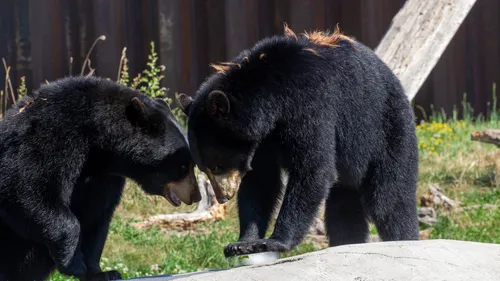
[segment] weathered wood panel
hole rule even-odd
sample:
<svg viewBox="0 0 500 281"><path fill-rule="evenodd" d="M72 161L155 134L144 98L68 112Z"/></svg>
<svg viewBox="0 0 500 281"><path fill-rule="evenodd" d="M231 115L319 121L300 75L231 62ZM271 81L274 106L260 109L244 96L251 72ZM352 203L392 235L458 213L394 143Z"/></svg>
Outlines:
<svg viewBox="0 0 500 281"><path fill-rule="evenodd" d="M210 72L208 63L226 60L263 37L282 33L284 21L297 31L316 29L333 29L338 22L343 31L373 48L379 44L405 0L379 0L375 1L353 0L147 0L75 0L71 1L55 0L0 0L0 54L12 67L11 74L15 88L21 76L26 76L29 89L37 87L46 80L50 80L69 74L70 57L73 58L72 68L73 74L79 73L84 57L95 39L102 34L106 35L106 41L99 43L91 56L93 67L97 67L97 74L116 79L122 48L127 46L130 74L134 76L145 68L151 41L155 41L160 60L166 67L164 86L170 89L170 93L184 92L192 95L198 86ZM492 84L500 80L500 28L500 2L496 0L478 0L416 96L415 103L429 110L431 104L451 112L454 104L459 106L464 92L477 111L487 112L486 102L491 99ZM0 70L0 89L4 89L3 66Z"/></svg>

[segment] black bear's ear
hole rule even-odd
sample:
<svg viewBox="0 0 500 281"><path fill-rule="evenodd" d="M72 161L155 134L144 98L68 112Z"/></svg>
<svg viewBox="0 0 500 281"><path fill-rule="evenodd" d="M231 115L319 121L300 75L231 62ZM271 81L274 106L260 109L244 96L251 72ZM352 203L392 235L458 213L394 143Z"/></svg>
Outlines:
<svg viewBox="0 0 500 281"><path fill-rule="evenodd" d="M208 96L207 105L206 103L208 114L211 116L216 119L222 119L226 117L230 111L230 105L229 100L226 94L219 90L213 90Z"/></svg>
<svg viewBox="0 0 500 281"><path fill-rule="evenodd" d="M193 101L191 97L183 93L176 95L176 99L178 104L185 115L188 115L189 111L189 108L192 102Z"/></svg>
<svg viewBox="0 0 500 281"><path fill-rule="evenodd" d="M148 117L145 104L137 97L135 97L129 102L131 103L127 106L126 111L127 116L131 122L135 124L138 123L143 123L148 120L147 116Z"/></svg>

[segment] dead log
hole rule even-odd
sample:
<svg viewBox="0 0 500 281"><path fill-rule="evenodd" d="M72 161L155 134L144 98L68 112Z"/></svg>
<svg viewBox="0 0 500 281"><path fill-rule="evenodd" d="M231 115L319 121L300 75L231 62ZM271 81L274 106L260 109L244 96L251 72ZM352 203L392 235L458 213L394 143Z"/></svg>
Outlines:
<svg viewBox="0 0 500 281"><path fill-rule="evenodd" d="M420 225L426 226L428 227L434 225L437 221L437 214L434 208L432 207L420 207L418 211L418 221Z"/></svg>
<svg viewBox="0 0 500 281"><path fill-rule="evenodd" d="M409 100L412 100L437 62L476 1L477 0L407 0L402 8L395 16L391 26L375 50L376 54L387 64L401 81Z"/></svg>
<svg viewBox="0 0 500 281"><path fill-rule="evenodd" d="M448 197L444 194L442 190L439 186L430 184L429 187L429 193L422 195L420 199L420 204L422 208L427 207L434 208L443 207L448 210L453 210L459 208L461 203Z"/></svg>
<svg viewBox="0 0 500 281"><path fill-rule="evenodd" d="M471 140L486 143L493 144L500 148L500 130L496 129L488 129L486 130L474 131L471 135Z"/></svg>
<svg viewBox="0 0 500 281"><path fill-rule="evenodd" d="M442 206L450 211L459 207L461 203L448 197L445 195L440 187L436 185L429 185L429 189L430 193L433 197L433 201L436 206Z"/></svg>

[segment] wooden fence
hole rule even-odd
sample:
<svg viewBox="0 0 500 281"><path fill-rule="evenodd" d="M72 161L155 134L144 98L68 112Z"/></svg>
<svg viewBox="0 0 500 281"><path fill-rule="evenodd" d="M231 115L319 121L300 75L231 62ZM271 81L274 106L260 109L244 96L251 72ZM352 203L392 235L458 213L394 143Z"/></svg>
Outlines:
<svg viewBox="0 0 500 281"><path fill-rule="evenodd" d="M78 74L86 54L95 39L104 34L107 40L98 43L91 56L92 67L98 67L95 74L116 79L122 48L126 46L131 75L134 76L145 68L151 40L155 42L160 58L160 63L166 66L164 83L170 93L183 92L193 95L198 86L210 72L209 63L228 59L265 36L282 33L283 22L287 22L294 30L331 29L338 23L343 31L374 49L388 28L393 17L404 3L404 0L0 0L0 54L12 68L11 77L15 88L21 76L26 77L28 88L38 87L42 82L70 74L70 58L72 58L71 70L73 74ZM473 9L416 97L415 102L428 110L431 104L450 112L454 105L460 106L464 92L477 112L487 112L486 103L492 96L492 85L500 79L500 0L478 0ZM0 89L4 89L3 79L0 79ZM6 74L1 66L0 78Z"/></svg>

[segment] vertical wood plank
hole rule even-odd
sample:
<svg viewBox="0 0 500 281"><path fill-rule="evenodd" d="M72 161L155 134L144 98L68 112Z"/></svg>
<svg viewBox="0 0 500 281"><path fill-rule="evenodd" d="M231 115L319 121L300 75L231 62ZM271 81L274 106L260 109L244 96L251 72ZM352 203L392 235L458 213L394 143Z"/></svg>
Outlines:
<svg viewBox="0 0 500 281"><path fill-rule="evenodd" d="M34 88L38 88L45 80L51 81L60 77L67 73L67 68L68 55L63 52L64 45L63 38L63 23L61 9L61 4L60 0L47 0L45 1L31 1L29 6L30 12L30 28L32 36L32 45L37 47L32 49L33 73Z"/></svg>
<svg viewBox="0 0 500 281"><path fill-rule="evenodd" d="M47 79L52 80L68 74L69 56L73 57L73 74L79 74L83 59L96 37L104 33L108 39L98 44L91 57L93 67L97 67L97 74L116 79L122 48L127 45L130 71L133 76L145 69L151 41L155 41L160 63L166 66L166 77L162 85L170 89L170 94L181 91L192 95L199 85L210 72L207 64L229 59L262 38L283 32L283 23L287 22L296 32L315 29L333 29L338 22L342 30L372 48L376 47L389 27L393 17L403 4L405 0L248 0L75 0L71 1L57 0L0 0L0 50L0 57L5 57L12 67L11 73L15 88L20 76L27 76L28 87L36 88ZM460 105L463 92L467 92L469 100L477 112L486 112L486 102L492 99L491 94L492 83L500 81L500 19L500 0L482 0L477 3L437 64L414 101L428 108L431 103L451 111L454 104ZM0 77L6 75L0 66ZM5 82L0 78L0 89Z"/></svg>
<svg viewBox="0 0 500 281"><path fill-rule="evenodd" d="M317 29L324 29L325 25L325 6L324 1L320 0L290 0L291 4L290 14L291 18L290 24L292 29L297 32L311 31Z"/></svg>
<svg viewBox="0 0 500 281"><path fill-rule="evenodd" d="M256 16L258 12L258 2L251 0L226 0L226 33L227 55L228 59L234 57L244 49L251 47L258 39L258 33L257 24L258 16Z"/></svg>
<svg viewBox="0 0 500 281"><path fill-rule="evenodd" d="M362 15L361 14L362 9L361 8L361 2L364 0L338 0L341 2L340 11L339 28L345 33L350 36L352 36L361 41L362 34L361 27L361 23L360 25Z"/></svg>
<svg viewBox="0 0 500 281"><path fill-rule="evenodd" d="M381 0L377 1L365 1L361 2L361 18L360 16L361 34L359 40L371 48L374 49L378 44L389 27L393 18L402 6L401 0Z"/></svg>
<svg viewBox="0 0 500 281"><path fill-rule="evenodd" d="M324 5L325 13L325 29L332 30L334 30L336 26L340 23L341 16L341 12L342 0L333 0L329 1L325 1ZM339 27L343 28L343 25Z"/></svg>
<svg viewBox="0 0 500 281"><path fill-rule="evenodd" d="M194 94L195 91L205 78L206 74L209 70L208 50L206 45L209 40L208 37L208 30L207 23L208 17L206 8L208 0L191 0L192 24L193 27L191 35L192 41L190 45L190 51L193 58L193 63L191 69L192 83L190 86L190 92Z"/></svg>
<svg viewBox="0 0 500 281"><path fill-rule="evenodd" d="M274 16L274 32L277 34L283 34L283 31L284 23L287 23L289 26L291 22L290 4L290 0L274 0L275 13Z"/></svg>
<svg viewBox="0 0 500 281"><path fill-rule="evenodd" d="M121 21L120 10L121 12L120 6L117 0L94 0L94 21L101 23L95 26L95 33L98 36L104 35L107 40L98 42L93 51L95 54L95 60L91 61L91 67L96 69L96 75L109 78L115 82L117 79L119 62L121 53L120 52L123 41L118 23ZM87 69L85 73L89 73Z"/></svg>
<svg viewBox="0 0 500 281"><path fill-rule="evenodd" d="M208 59L209 63L213 63L226 60L227 49L226 40L226 25L225 21L226 15L226 10L225 1L217 0L207 0L206 3L207 20L208 36L207 43L208 55ZM209 71L207 69L207 74Z"/></svg>
<svg viewBox="0 0 500 281"><path fill-rule="evenodd" d="M191 38L192 28L193 30L190 8L191 4L190 1L180 0L172 0L176 11L173 15L173 40L174 44L173 47L174 57L173 55L175 69L174 69L177 80L177 87L173 91L183 92L191 94L194 90L191 85L193 84L190 69L194 62L190 50Z"/></svg>
<svg viewBox="0 0 500 281"><path fill-rule="evenodd" d="M175 2L173 1L158 0L158 17L159 44L158 49L160 57L160 63L165 66L165 77L163 86L169 89L169 96L172 97L170 94L177 88L177 77L175 72L174 57L174 40L173 36L174 18L174 13L176 13L176 9Z"/></svg>
<svg viewBox="0 0 500 281"><path fill-rule="evenodd" d="M275 4L273 1L267 0L258 0L258 22L257 26L258 32L258 36L257 40L264 39L262 38L271 36L275 34L274 26Z"/></svg>

